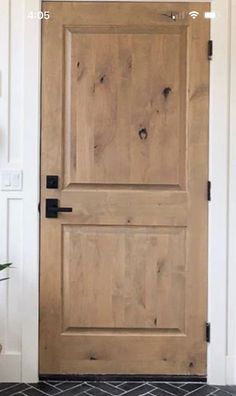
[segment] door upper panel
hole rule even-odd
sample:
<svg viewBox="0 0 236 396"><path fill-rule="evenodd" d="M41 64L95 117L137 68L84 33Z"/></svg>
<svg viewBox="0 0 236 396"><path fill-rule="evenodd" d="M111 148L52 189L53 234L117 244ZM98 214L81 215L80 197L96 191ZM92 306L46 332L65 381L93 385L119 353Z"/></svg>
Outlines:
<svg viewBox="0 0 236 396"><path fill-rule="evenodd" d="M64 158L65 180L66 185L81 183L108 184L145 184L178 187L185 181L184 171L185 167L186 91L186 83L187 29L185 25L179 26L172 25L166 31L166 26L108 27L65 27L65 57L64 74L65 84L64 119L64 146L65 154Z"/></svg>

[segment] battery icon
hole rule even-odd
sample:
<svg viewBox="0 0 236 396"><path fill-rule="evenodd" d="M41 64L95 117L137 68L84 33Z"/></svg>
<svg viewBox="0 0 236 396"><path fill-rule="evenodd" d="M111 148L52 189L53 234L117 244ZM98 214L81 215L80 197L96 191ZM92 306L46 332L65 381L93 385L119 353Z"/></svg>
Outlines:
<svg viewBox="0 0 236 396"><path fill-rule="evenodd" d="M204 17L207 19L215 19L216 17L216 13L214 12L205 12Z"/></svg>

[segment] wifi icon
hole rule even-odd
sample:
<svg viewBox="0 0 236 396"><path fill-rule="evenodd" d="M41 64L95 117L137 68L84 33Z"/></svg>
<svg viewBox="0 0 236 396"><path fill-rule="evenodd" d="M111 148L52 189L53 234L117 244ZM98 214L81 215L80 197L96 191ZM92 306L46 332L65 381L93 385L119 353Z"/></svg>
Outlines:
<svg viewBox="0 0 236 396"><path fill-rule="evenodd" d="M189 15L190 15L192 19L196 19L198 17L199 13L200 12L195 11L191 11L190 13L189 11Z"/></svg>

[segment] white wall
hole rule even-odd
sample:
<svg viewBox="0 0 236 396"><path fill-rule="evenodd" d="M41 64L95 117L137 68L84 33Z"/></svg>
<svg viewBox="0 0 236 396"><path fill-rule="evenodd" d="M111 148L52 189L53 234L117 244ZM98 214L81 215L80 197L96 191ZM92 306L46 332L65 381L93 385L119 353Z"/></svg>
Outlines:
<svg viewBox="0 0 236 396"><path fill-rule="evenodd" d="M22 48L24 27L23 11L21 3L17 0L9 1L1 0L0 11L0 59L1 81L0 108L0 167L5 169L9 168L18 169L23 169L23 65L23 53ZM0 375L6 380L12 376L17 380L21 378L21 316L22 306L21 302L23 265L23 228L22 224L23 218L23 191L11 192L6 192L0 191L0 261L11 260L14 262L14 269L10 270L11 281L0 285L0 343L4 347L0 359ZM8 373L9 367L11 367L12 373Z"/></svg>
<svg viewBox="0 0 236 396"><path fill-rule="evenodd" d="M38 373L38 216L37 212L39 175L39 127L40 111L39 91L40 33L39 21L25 18L29 10L39 9L41 0L0 0L0 170L9 169L23 170L23 191L0 191L0 261L10 260L14 262L14 268L10 270L11 281L0 284L0 343L4 346L0 357L0 381L36 381ZM236 244L234 240L236 225L236 157L234 153L236 146L236 77L234 71L236 67L236 0L212 0L212 6L217 12L218 18L212 23L212 34L215 52L211 67L211 121L210 144L210 173L213 184L213 199L210 204L209 237L209 319L212 323L212 341L209 347L208 362L209 382L214 383L236 383L236 300L235 296L236 272ZM231 60L228 54L232 51Z"/></svg>
<svg viewBox="0 0 236 396"><path fill-rule="evenodd" d="M38 202L39 166L38 158L39 148L39 66L39 22L25 19L26 11L40 5L40 1L30 0L0 0L0 166L0 170L12 169L23 171L23 189L19 191L1 191L0 185L0 262L10 261L14 263L14 267L9 271L10 281L0 283L0 344L4 347L0 356L0 381L36 381L38 366L37 358L38 354L37 334L38 328L38 219L37 206ZM27 40L31 36L30 47Z"/></svg>

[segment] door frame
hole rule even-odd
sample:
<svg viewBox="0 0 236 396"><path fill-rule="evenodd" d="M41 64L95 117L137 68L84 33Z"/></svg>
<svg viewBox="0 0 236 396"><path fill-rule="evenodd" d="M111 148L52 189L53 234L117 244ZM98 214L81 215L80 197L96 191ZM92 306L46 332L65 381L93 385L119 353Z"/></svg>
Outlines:
<svg viewBox="0 0 236 396"><path fill-rule="evenodd" d="M227 305L233 304L233 296L227 304L228 282L228 273L234 269L232 264L235 251L228 249L228 230L229 221L228 210L236 196L236 192L229 188L236 176L236 171L232 156L229 156L229 142L236 138L229 134L229 125L235 121L230 116L229 104L231 99L235 101L234 92L230 93L230 68L229 55L230 45L236 45L230 39L230 21L229 17L231 0L212 0L212 9L221 17L212 21L211 35L214 42L214 58L211 64L210 115L210 179L212 183L212 200L209 205L209 283L208 300L209 322L211 322L211 342L208 348L208 383L224 384L227 382L236 383L235 359L227 360L227 325L232 330L233 322L227 322ZM22 321L22 337L21 380L32 382L38 380L38 348L39 344L38 331L39 309L39 218L37 209L39 200L40 141L41 49L41 23L37 20L31 20L26 17L30 11L40 11L42 0L24 0L24 145L24 152L28 154L24 156L24 208L28 210L24 220L24 268L22 284L23 295L24 317ZM31 317L31 326L28 325L27 318ZM230 221L231 229L236 222ZM233 259L228 262L229 252ZM236 7L232 7L232 11L236 13Z"/></svg>

